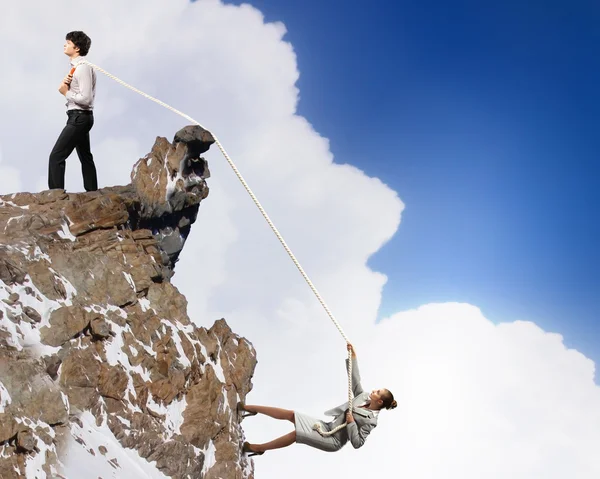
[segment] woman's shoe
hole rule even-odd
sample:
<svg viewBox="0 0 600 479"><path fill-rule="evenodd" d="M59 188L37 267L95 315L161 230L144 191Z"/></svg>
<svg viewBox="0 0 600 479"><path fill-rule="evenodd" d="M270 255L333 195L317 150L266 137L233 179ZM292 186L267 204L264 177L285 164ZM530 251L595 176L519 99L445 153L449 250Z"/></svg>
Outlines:
<svg viewBox="0 0 600 479"><path fill-rule="evenodd" d="M249 453L248 456L261 455L265 454L264 453L264 451L260 452L252 451L248 442L244 442L242 450L245 453Z"/></svg>
<svg viewBox="0 0 600 479"><path fill-rule="evenodd" d="M242 419L248 416L253 416L257 414L258 413L254 412L246 411L244 402L240 401L237 405L237 410L238 414Z"/></svg>

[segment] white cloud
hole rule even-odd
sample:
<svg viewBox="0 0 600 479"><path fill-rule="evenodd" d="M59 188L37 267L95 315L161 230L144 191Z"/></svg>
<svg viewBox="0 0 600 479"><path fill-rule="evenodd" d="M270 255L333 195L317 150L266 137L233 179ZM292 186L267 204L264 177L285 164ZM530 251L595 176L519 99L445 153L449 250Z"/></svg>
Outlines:
<svg viewBox="0 0 600 479"><path fill-rule="evenodd" d="M256 458L257 479L381 475L394 470L394 477L428 478L596 478L600 472L600 392L593 380L593 362L564 347L560 338L523 321L492 325L474 306L452 304L432 305L399 314L375 325L385 275L367 268L366 260L397 232L403 205L394 191L338 158L334 164L328 143L302 118L295 115L298 72L293 47L284 40L285 28L281 23L265 24L260 12L249 6L225 6L215 0L197 2L148 0L91 2L45 2L39 1L6 4L0 23L0 34L6 46L1 63L14 66L2 74L13 89L0 93L0 140L4 153L2 167L21 174L24 190L44 185L48 154L64 122L63 98L55 91L68 66L61 50L65 32L74 29L86 30L93 39L90 60L195 118L216 133L359 351L365 387L389 387L398 397L399 409L381 414L380 423L363 448L328 454L297 445ZM259 361L249 401L287 407L316 415L345 399L345 344L216 148L207 154L211 169L210 192L177 267L174 282L188 298L190 317L203 326L222 316L257 347ZM101 186L128 183L130 166L148 151L158 134L170 138L186 121L99 75L96 123L91 136ZM291 425L259 416L243 422L248 440L264 441L289 431ZM79 163L75 155L68 160L67 189L82 191ZM364 154L380 154L369 144ZM3 194L12 183L0 182Z"/></svg>
<svg viewBox="0 0 600 479"><path fill-rule="evenodd" d="M1 143L0 145L0 192L16 191L20 191L21 188L20 173L18 169L12 166L5 166L3 158L3 153Z"/></svg>

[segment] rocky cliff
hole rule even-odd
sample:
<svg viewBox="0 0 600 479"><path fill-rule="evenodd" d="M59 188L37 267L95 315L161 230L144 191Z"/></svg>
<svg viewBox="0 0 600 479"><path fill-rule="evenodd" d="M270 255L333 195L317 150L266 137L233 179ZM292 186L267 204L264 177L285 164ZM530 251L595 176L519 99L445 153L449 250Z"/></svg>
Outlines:
<svg viewBox="0 0 600 479"><path fill-rule="evenodd" d="M77 195L58 190L0 196L0 477L67 477L65 471L71 463L108 464L113 477L128 477L115 449L125 448L133 459L155 469L158 477L189 478L252 478L252 466L240 452L243 438L234 405L249 392L257 357L251 343L233 333L222 318L207 328L195 326L206 322L207 318L188 318L186 299L170 281L180 252L196 219L200 203L208 194L206 179L210 176L207 163L200 155L215 141L209 132L193 125L178 132L172 142L158 137L150 153L133 165L130 184Z"/></svg>

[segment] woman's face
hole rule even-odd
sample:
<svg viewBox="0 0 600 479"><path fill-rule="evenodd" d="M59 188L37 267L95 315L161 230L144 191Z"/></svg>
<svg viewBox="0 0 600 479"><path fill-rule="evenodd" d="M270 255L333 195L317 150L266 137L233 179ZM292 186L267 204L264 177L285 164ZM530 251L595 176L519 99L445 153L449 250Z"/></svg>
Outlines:
<svg viewBox="0 0 600 479"><path fill-rule="evenodd" d="M382 396L384 395L386 390L384 389L376 389L371 392L369 396L372 405L380 406L383 404L383 400Z"/></svg>

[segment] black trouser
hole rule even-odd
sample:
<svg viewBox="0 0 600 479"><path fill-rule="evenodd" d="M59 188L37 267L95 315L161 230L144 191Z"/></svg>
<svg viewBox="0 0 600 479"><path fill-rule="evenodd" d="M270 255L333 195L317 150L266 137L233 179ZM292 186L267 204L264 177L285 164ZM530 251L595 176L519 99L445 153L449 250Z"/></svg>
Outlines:
<svg viewBox="0 0 600 479"><path fill-rule="evenodd" d="M92 154L90 148L89 132L93 126L94 120L92 111L76 110L70 110L67 112L68 118L67 123L60 135L49 157L48 184L50 189L59 188L64 189L64 184L66 160L75 148L81 163L84 183L84 187L86 191L93 191L97 190L97 176Z"/></svg>

